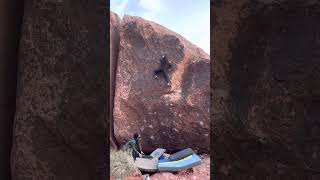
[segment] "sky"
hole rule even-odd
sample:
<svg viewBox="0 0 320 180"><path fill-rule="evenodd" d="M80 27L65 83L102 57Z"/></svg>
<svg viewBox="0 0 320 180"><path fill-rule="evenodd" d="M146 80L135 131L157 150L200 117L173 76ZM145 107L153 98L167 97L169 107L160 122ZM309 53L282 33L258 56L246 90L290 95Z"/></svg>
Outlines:
<svg viewBox="0 0 320 180"><path fill-rule="evenodd" d="M112 11L116 13L122 18L124 14L141 17L145 19L153 21L166 27L178 33L194 44L201 48L210 55L210 0L110 0L110 7Z"/></svg>

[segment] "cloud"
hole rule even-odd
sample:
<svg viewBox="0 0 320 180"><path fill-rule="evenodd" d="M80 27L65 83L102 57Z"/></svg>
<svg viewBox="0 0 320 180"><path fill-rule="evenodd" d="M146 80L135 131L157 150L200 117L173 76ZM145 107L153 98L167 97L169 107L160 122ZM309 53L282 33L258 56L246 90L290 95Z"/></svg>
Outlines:
<svg viewBox="0 0 320 180"><path fill-rule="evenodd" d="M161 9L161 5L160 0L140 0L138 4L139 6L148 11L150 12L148 13L159 13Z"/></svg>
<svg viewBox="0 0 320 180"><path fill-rule="evenodd" d="M139 0L138 5L138 6L144 10L140 12L142 12L141 15L142 17L149 20L156 21L158 20L160 14L163 13L164 1L165 0Z"/></svg>
<svg viewBox="0 0 320 180"><path fill-rule="evenodd" d="M120 16L122 17L124 13L124 11L126 7L128 4L129 0L123 0L121 3L116 6L114 12L115 10L115 14L116 13Z"/></svg>
<svg viewBox="0 0 320 180"><path fill-rule="evenodd" d="M201 48L210 55L210 11L209 0L202 0L200 4L195 4L190 0L174 0L176 1L168 0L111 0L111 8L122 18L124 13L131 15L138 16L142 17L160 24L180 34L190 41L194 44Z"/></svg>
<svg viewBox="0 0 320 180"><path fill-rule="evenodd" d="M192 12L191 11L190 16L183 18L184 14L178 14L178 15L174 17L172 12L169 16L172 16L173 21L167 20L165 21L169 24L167 24L167 27L178 33L194 44L202 49L207 53L210 54L210 17L209 10L207 9L203 9L205 10L198 12L200 11ZM168 19L170 18L165 18Z"/></svg>

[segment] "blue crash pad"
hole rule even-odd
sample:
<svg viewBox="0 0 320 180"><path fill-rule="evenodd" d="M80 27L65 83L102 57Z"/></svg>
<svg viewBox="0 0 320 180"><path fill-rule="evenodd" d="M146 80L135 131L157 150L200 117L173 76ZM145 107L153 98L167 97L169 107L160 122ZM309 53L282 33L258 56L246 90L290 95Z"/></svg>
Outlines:
<svg viewBox="0 0 320 180"><path fill-rule="evenodd" d="M160 157L158 161L158 170L161 171L167 171L172 172L179 171L184 169L188 169L198 165L202 162L199 156L194 153L193 154L186 157L182 159L174 161L171 161L170 159L163 156Z"/></svg>

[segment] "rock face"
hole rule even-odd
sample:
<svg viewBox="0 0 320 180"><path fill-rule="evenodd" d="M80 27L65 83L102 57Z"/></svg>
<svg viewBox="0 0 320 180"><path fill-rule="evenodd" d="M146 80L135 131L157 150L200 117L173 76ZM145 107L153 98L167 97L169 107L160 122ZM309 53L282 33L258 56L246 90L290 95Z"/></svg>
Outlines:
<svg viewBox="0 0 320 180"><path fill-rule="evenodd" d="M318 36L320 27L316 20L320 18L319 4L314 1L251 1L244 0L238 1L227 0L220 3L214 4L213 12L215 21L213 35L214 41L213 45L214 53L212 85L213 90L212 123L214 164L215 179L221 179L319 179L320 155L320 126L319 119L320 113L319 109L320 105L320 60L320 45Z"/></svg>
<svg viewBox="0 0 320 180"><path fill-rule="evenodd" d="M114 114L115 135L118 142L123 145L132 136L134 132L140 132L142 136L142 147L144 151L149 152L153 151L156 147L164 147L170 152L179 150L190 147L201 152L209 152L209 107L210 57L202 50L198 48L182 37L178 34L171 31L160 25L143 19L138 17L124 16L121 23L120 38L120 48L116 81L116 88ZM169 76L172 84L171 87L167 85L163 77L154 80L153 72L159 67L159 59L163 54L172 62L173 68L169 72Z"/></svg>
<svg viewBox="0 0 320 180"><path fill-rule="evenodd" d="M56 1L35 0L25 3L23 29L20 44L20 56L17 95L17 101L11 162L13 180L20 180L24 179L33 180L80 180L107 179L106 171L107 167L107 141L108 133L106 118L108 112L107 105L109 101L106 93L109 67L107 61L108 57L106 52L107 42L108 22L106 16L109 11L107 7L107 2L89 1Z"/></svg>
<svg viewBox="0 0 320 180"><path fill-rule="evenodd" d="M120 19L116 13L110 12L110 97L111 95L110 108L111 112L113 112L114 103L115 87L116 74L118 58L119 54L120 34L120 28L121 24L120 23ZM113 129L113 116L110 116L110 140L113 147L117 148L117 143L114 136Z"/></svg>
<svg viewBox="0 0 320 180"><path fill-rule="evenodd" d="M14 118L15 109L16 93L17 76L18 58L18 49L19 35L22 17L23 15L22 10L23 5L15 0L0 0L0 179L7 180L11 180L10 176L11 172L10 167L10 157L12 142L12 129Z"/></svg>

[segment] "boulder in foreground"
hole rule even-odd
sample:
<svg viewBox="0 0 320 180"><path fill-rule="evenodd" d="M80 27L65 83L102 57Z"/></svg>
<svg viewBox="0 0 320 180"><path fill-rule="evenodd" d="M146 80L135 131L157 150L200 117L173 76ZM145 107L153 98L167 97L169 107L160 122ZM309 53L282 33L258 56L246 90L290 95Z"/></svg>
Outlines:
<svg viewBox="0 0 320 180"><path fill-rule="evenodd" d="M210 125L209 116L210 92L209 88L210 80L210 57L202 50L194 45L178 34L158 24L138 17L128 16L125 15L122 20L120 34L120 48L116 80L116 88L114 114L115 137L120 144L124 144L132 136L134 132L140 132L142 136L143 150L149 153L159 147L166 148L169 153L190 147L199 152L209 152L209 142ZM172 67L168 74L171 83L169 87L163 77L154 78L153 73L159 66L159 60L164 54L172 63Z"/></svg>

